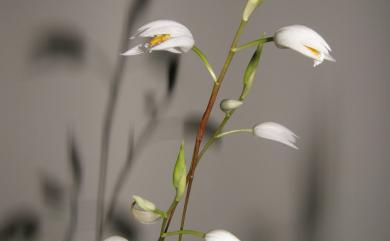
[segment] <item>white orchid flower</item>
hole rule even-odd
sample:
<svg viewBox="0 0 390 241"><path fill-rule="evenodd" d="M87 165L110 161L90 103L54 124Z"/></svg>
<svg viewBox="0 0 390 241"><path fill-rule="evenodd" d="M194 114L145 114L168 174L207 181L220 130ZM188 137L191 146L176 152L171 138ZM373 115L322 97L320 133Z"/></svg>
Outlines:
<svg viewBox="0 0 390 241"><path fill-rule="evenodd" d="M166 51L179 54L187 52L194 46L194 40L192 34L187 27L177 22L170 20L158 20L149 23L139 28L137 31L130 39L135 39L133 38L139 37L144 39L143 43L139 44L122 54L128 56L141 54L154 51Z"/></svg>
<svg viewBox="0 0 390 241"><path fill-rule="evenodd" d="M311 29L305 26L301 25L293 25L289 26L283 27L276 31L274 35L274 41L277 47L282 48L288 48L296 51L310 58L314 59L314 67L318 65L324 61L324 59L335 62L336 61L330 54L331 49L328 44L318 33Z"/></svg>
<svg viewBox="0 0 390 241"><path fill-rule="evenodd" d="M118 236L112 236L108 238L103 241L128 241L128 240L122 237Z"/></svg>
<svg viewBox="0 0 390 241"><path fill-rule="evenodd" d="M224 230L214 230L207 233L206 233L205 237L205 241L240 241L236 236L229 232Z"/></svg>
<svg viewBox="0 0 390 241"><path fill-rule="evenodd" d="M264 122L266 123L259 124L254 127L253 130L254 135L255 135L262 138L271 140L279 142L289 146L295 149L298 149L295 143L298 136L292 132L292 131L281 125L277 123L271 122Z"/></svg>

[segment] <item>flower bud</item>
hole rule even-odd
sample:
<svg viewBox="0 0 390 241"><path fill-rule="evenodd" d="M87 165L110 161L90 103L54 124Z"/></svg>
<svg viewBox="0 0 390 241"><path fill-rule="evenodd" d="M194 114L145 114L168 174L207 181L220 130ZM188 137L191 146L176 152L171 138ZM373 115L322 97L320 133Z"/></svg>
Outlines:
<svg viewBox="0 0 390 241"><path fill-rule="evenodd" d="M135 195L134 194L133 198L135 202L142 210L146 211L150 211L152 212L156 210L156 205L151 202L147 200L142 198L142 197Z"/></svg>
<svg viewBox="0 0 390 241"><path fill-rule="evenodd" d="M253 55L245 71L243 79L243 89L241 94L240 99L244 99L248 96L253 83L256 72L260 59L262 51L262 46L264 46L260 44Z"/></svg>
<svg viewBox="0 0 390 241"><path fill-rule="evenodd" d="M264 0L248 0L248 1L244 9L243 13L242 20L246 22L247 21L248 21L250 16L253 12L263 1Z"/></svg>
<svg viewBox="0 0 390 241"><path fill-rule="evenodd" d="M225 99L220 102L220 109L224 112L226 113L236 109L242 105L243 103L243 102L238 100L232 99Z"/></svg>
<svg viewBox="0 0 390 241"><path fill-rule="evenodd" d="M131 210L133 215L135 219L144 224L152 224L159 220L161 217L161 215L155 213L150 211L146 211L141 209L138 207L137 207L135 202L132 203Z"/></svg>
<svg viewBox="0 0 390 241"><path fill-rule="evenodd" d="M254 127L253 130L254 135L255 135L262 138L271 140L282 143L291 147L295 149L298 149L296 145L295 144L297 137L297 135L295 134L290 130L283 126L277 123L271 122L264 122L266 123L259 124Z"/></svg>
<svg viewBox="0 0 390 241"><path fill-rule="evenodd" d="M175 187L176 191L176 198L175 196L176 201L179 201L183 195L185 190L186 184L186 175L187 175L185 158L184 151L184 143L180 144L180 149L177 158L174 168L173 175L173 186Z"/></svg>

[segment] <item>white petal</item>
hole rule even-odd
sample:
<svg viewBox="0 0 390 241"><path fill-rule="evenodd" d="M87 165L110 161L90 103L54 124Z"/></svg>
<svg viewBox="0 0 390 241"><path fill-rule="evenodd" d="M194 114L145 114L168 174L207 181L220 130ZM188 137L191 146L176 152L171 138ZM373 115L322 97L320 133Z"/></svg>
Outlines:
<svg viewBox="0 0 390 241"><path fill-rule="evenodd" d="M182 25L177 25L171 26L173 25L169 26L165 26L156 28L150 28L146 30L138 35L140 37L152 37L157 35L166 34L170 34L171 36L172 37L187 36L192 38L192 34L191 33L187 28Z"/></svg>
<svg viewBox="0 0 390 241"><path fill-rule="evenodd" d="M283 126L277 123L271 122L265 122L254 127L254 134L259 137L279 142L287 145L296 149L298 149L294 144L296 140L297 136L290 130Z"/></svg>
<svg viewBox="0 0 390 241"><path fill-rule="evenodd" d="M194 41L192 38L184 36L181 37L173 38L166 40L166 41L151 48L150 49L151 51L164 50L170 49L173 48L181 48L179 49L183 52L186 52L190 50L193 46L194 45Z"/></svg>
<svg viewBox="0 0 390 241"><path fill-rule="evenodd" d="M123 53L120 55L126 56L137 55L145 53L144 44L139 44L134 47Z"/></svg>
<svg viewBox="0 0 390 241"><path fill-rule="evenodd" d="M181 54L184 52L179 49L173 48L169 48L167 49L166 50L166 51L177 54Z"/></svg>
<svg viewBox="0 0 390 241"><path fill-rule="evenodd" d="M151 37L160 34L170 34L173 36L180 36L185 35L193 37L191 33L187 27L177 22L170 20L158 20L149 23L139 28L132 38L134 38L138 36L145 37Z"/></svg>
<svg viewBox="0 0 390 241"><path fill-rule="evenodd" d="M128 240L124 238L119 236L112 236L108 238L103 241L126 241Z"/></svg>
<svg viewBox="0 0 390 241"><path fill-rule="evenodd" d="M227 231L223 230L214 230L209 232L208 232L205 237L205 241L240 241L238 238L231 233Z"/></svg>

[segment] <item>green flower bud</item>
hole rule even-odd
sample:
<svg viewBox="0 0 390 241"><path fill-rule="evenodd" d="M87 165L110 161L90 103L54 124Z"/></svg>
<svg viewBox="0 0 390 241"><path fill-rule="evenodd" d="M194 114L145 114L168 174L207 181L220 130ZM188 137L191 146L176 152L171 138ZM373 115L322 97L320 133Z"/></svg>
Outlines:
<svg viewBox="0 0 390 241"><path fill-rule="evenodd" d="M134 194L133 198L137 205L142 209L146 211L152 211L152 212L156 210L156 205L151 202L147 200L142 198L142 197L135 195Z"/></svg>
<svg viewBox="0 0 390 241"><path fill-rule="evenodd" d="M248 21L248 20L250 16L253 12L263 1L264 0L248 0L248 1L244 9L242 19L244 21Z"/></svg>
<svg viewBox="0 0 390 241"><path fill-rule="evenodd" d="M243 89L239 100L243 100L248 96L253 83L259 61L261 56L262 50L262 44L259 44L248 65L245 71L243 79Z"/></svg>
<svg viewBox="0 0 390 241"><path fill-rule="evenodd" d="M180 144L180 148L176 162L174 167L173 176L173 186L175 187L176 191L176 201L179 201L183 195L185 190L186 184L186 177L187 173L186 166L184 151L184 143Z"/></svg>
<svg viewBox="0 0 390 241"><path fill-rule="evenodd" d="M225 99L220 102L220 109L224 112L226 113L236 109L242 105L243 103L242 101L231 99Z"/></svg>

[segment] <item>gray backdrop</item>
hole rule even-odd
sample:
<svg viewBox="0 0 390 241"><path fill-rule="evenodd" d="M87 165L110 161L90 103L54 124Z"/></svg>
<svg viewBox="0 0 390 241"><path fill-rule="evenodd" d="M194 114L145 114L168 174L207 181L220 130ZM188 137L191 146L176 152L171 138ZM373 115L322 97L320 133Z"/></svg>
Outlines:
<svg viewBox="0 0 390 241"><path fill-rule="evenodd" d="M292 51L276 49L272 43L265 47L261 65L251 96L228 125L228 129L250 127L258 122L275 121L287 126L299 135L299 152L279 144L243 135L228 137L205 156L197 171L190 204L187 227L206 231L217 228L230 230L243 240L270 241L324 240L340 241L390 241L389 137L390 133L390 117L388 105L390 101L389 30L389 1L337 0L268 0L253 16L242 38L242 43L258 37L264 32L270 34L278 28L290 24L303 24L318 30L331 46L337 63L325 63L313 69L312 61ZM0 5L0 121L0 226L5 227L13 216L29 212L37 234L32 240L52 241L63 240L69 220L69 200L73 183L67 155L67 136L74 135L82 160L82 182L79 199L78 218L74 240L94 240L100 140L104 109L107 101L109 84L121 53L120 41L127 22L128 8L134 8L136 2L128 0L103 1L1 0ZM129 202L134 193L152 200L163 209L167 207L173 194L171 186L171 171L181 139L185 138L187 157L191 153L194 136L184 130L205 107L212 83L201 63L194 54L188 53L180 57L177 82L170 102L159 101L166 95L167 55L127 57L115 118L108 171L107 200L111 196L114 184L125 160L129 136L134 131L134 140L141 137L150 117L148 110L153 97L166 108L158 116L158 122L138 153L118 197L117 211L136 234L134 240L155 240L160 225L144 226L135 222L129 214ZM240 17L244 1L207 0L151 0L132 14L139 13L133 22L133 31L144 23L157 19L171 19L184 23L193 32L197 45L205 52L216 69L220 68ZM242 73L252 52L247 49L235 57L220 93L220 98L234 98L241 90ZM211 120L218 121L223 116L216 107ZM116 229L107 226L104 237L117 233Z"/></svg>

